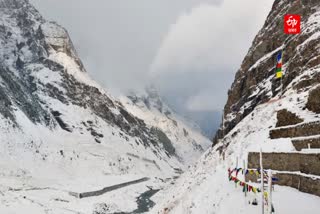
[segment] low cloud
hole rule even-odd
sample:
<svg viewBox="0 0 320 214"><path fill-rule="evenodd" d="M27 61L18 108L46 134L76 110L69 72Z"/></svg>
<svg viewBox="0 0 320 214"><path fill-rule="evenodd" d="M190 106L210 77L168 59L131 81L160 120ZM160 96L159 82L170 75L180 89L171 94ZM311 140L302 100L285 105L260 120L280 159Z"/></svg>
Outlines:
<svg viewBox="0 0 320 214"><path fill-rule="evenodd" d="M222 106L221 104L216 102L216 99L212 99L212 93L208 92L204 92L193 96L192 96L187 100L186 105L186 109L189 111L210 111L218 109L218 110L222 108Z"/></svg>
<svg viewBox="0 0 320 214"><path fill-rule="evenodd" d="M239 1L235 0L226 0L219 6L203 4L180 16L174 25L172 25L160 48L156 57L151 67L151 71L156 73L170 71L176 68L177 71L183 71L187 69L207 70L211 67L213 71L226 70L233 72L240 64L257 31L262 25L271 6L272 0L243 0Z"/></svg>
<svg viewBox="0 0 320 214"><path fill-rule="evenodd" d="M143 87L152 82L157 85L161 93L170 105L180 113L186 113L194 119L200 118L198 122L213 120L213 114L203 110L220 111L226 101L227 91L233 81L234 75L247 51L255 35L264 22L273 0L162 0L158 1L142 0L136 1L114 0L105 1L101 0L30 0L40 11L46 19L55 20L69 31L75 46L89 73L99 82L113 93L126 91L128 89ZM209 123L208 130L213 129Z"/></svg>
<svg viewBox="0 0 320 214"><path fill-rule="evenodd" d="M69 31L75 46L89 73L99 82L110 90L123 92L128 89L142 87L149 81L148 78L149 68L167 32L170 25L175 22L181 13L189 11L194 7L201 3L216 5L220 4L222 0L161 0L157 1L143 0L136 1L120 0L30 0L40 11L46 19L55 20Z"/></svg>
<svg viewBox="0 0 320 214"><path fill-rule="evenodd" d="M258 31L262 26L274 0L240 0L225 0L220 6L208 4L202 4L194 8L188 13L182 14L172 26L164 39L150 68L150 75L154 80L165 95L171 97L173 93L178 97L184 97L184 103L180 103L179 108L183 108L186 111L221 111L226 101L227 95L227 91L231 84L235 73L239 67L253 40ZM178 90L182 88L188 88L192 90ZM188 92L188 97L183 94Z"/></svg>

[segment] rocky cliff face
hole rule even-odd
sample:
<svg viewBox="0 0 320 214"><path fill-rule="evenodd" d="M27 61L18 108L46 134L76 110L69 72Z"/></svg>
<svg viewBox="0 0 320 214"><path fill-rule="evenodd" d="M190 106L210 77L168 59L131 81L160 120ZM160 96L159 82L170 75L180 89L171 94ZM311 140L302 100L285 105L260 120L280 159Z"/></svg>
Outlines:
<svg viewBox="0 0 320 214"><path fill-rule="evenodd" d="M84 124L75 125L64 122L62 113L53 107L52 102L59 102L65 106L75 106L86 109L106 122L111 126L118 127L122 132L130 137L138 137L137 142L141 143L146 147L152 146L161 148L161 141L158 135L150 131L151 129L141 120L128 113L120 103L110 96L94 82L90 80L79 58L66 30L54 22L47 22L41 16L26 0L0 0L0 7L1 16L0 27L0 41L1 45L0 56L0 95L0 113L12 126L19 127L19 123L14 112L21 111L35 124L41 124L53 129L58 127L70 132L87 128ZM93 136L97 142L101 142L101 135L93 134ZM167 155L173 155L171 150ZM161 133L161 136L166 134Z"/></svg>
<svg viewBox="0 0 320 214"><path fill-rule="evenodd" d="M175 149L176 153L184 163L188 163L189 164L197 160L201 155L210 145L210 140L202 135L199 127L195 124L178 115L163 101L157 91L154 87L147 87L144 91L136 92L132 92L126 96L122 96L120 99L123 104L129 112L146 122L149 125L155 127L165 133L168 137L169 141L171 141Z"/></svg>
<svg viewBox="0 0 320 214"><path fill-rule="evenodd" d="M109 94L90 78L79 58L70 38L66 30L56 23L46 21L27 0L0 0L0 170L0 213L22 212L35 213L92 213L96 203L112 203L112 212L118 213L135 209L136 201L140 194L150 191L151 187L157 190L173 183L182 172L181 168L185 166L182 155L173 137L169 136L155 123L147 123L144 118L133 114L118 100ZM116 192L98 196L89 202L74 198L82 192L92 192L106 187L141 179L146 183L125 189L123 193ZM154 93L150 92L150 97L143 102L147 108L155 109L163 115L167 114L162 103ZM148 210L152 204L152 200L142 208Z"/></svg>
<svg viewBox="0 0 320 214"><path fill-rule="evenodd" d="M260 175L242 169L249 169L260 170L259 156L261 151L264 170L270 171L279 181L275 183L276 191L272 192L272 203L276 212L287 213L303 213L308 206L318 206L320 200L317 196L313 202L309 194L320 196L319 185L320 179L319 175L320 165L319 159L320 137L319 93L320 81L320 2L315 0L303 0L299 1L283 0L275 0L270 13L267 18L265 24L256 37L236 76L229 92L224 114L225 130L220 129L216 135L212 148L207 151L194 166L182 176L178 183L166 196L162 203L155 208L156 212L174 213L260 213L260 206L252 206L250 197L255 197L259 205L266 202L261 200L262 193L252 193L242 194L247 190L242 187L235 187L239 183L250 180L255 188L259 188L261 183L256 183ZM285 35L283 29L283 16L288 13L301 14L302 18L302 33L297 35ZM283 61L283 90L281 94L280 81L275 79L276 56L280 50L284 50ZM296 205L291 201L299 197L300 203ZM318 213L312 207L307 213ZM230 174L228 181L227 171L237 169ZM286 186L292 188L282 188Z"/></svg>
<svg viewBox="0 0 320 214"><path fill-rule="evenodd" d="M221 127L215 137L214 144L237 125L243 118L252 112L255 107L281 95L280 80L275 79L276 54L283 49L283 60L285 73L283 79L283 93L292 88L299 92L308 90L319 83L319 73L314 71L320 65L320 51L319 47L320 35L319 37L320 26L318 17L320 16L319 9L319 1L315 0L304 0L298 1L283 0L279 1L275 1L263 27L255 38L240 68L236 74L235 79L228 93L228 99L224 109L225 127L223 132ZM283 18L285 14L300 14L302 17L302 33L297 35L285 35L283 29Z"/></svg>

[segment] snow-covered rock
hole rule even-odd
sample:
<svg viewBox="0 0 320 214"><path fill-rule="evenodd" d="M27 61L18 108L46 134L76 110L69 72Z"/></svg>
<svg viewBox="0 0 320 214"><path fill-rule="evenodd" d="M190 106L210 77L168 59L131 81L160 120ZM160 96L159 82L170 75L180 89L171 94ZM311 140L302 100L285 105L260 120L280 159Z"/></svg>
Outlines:
<svg viewBox="0 0 320 214"><path fill-rule="evenodd" d="M281 80L275 78L275 63L276 57L279 51L283 51L283 66L284 74L282 82L283 84L283 92L293 87L299 91L308 90L319 82L319 71L318 73L320 54L319 43L320 39L319 34L320 29L319 20L320 13L319 8L319 1L314 0L308 1L298 1L282 0L280 1L275 1L269 14L263 26L255 38L242 64L228 93L228 99L224 109L224 131L218 131L215 138L215 143L223 137L223 133L227 133L233 129L241 120L253 111L255 107L270 100L272 98L280 97L281 91ZM300 14L302 20L301 33L294 35L285 34L283 28L284 22L283 18L285 14Z"/></svg>
<svg viewBox="0 0 320 214"><path fill-rule="evenodd" d="M298 153L319 155L319 149L313 148L306 148L297 152L291 140L314 138L318 139L320 131L318 127L309 124L318 124L320 116L315 107L318 88L320 84L319 38L320 6L318 0L304 1L276 0L264 25L256 37L236 76L228 95L229 97L225 107L224 124L216 135L214 147L208 150L177 182L176 186L168 190L164 200L153 209L151 213L183 213L252 214L261 213L262 194L250 192L245 196L242 188L229 181L228 169L241 168L247 168L249 153L262 151L266 153L284 153L289 155ZM287 213L294 214L305 213L316 214L320 208L319 185L311 185L306 188L299 188L303 185L303 180L290 180L281 182L284 186L275 185L275 189L272 194L275 213ZM283 18L284 14L302 14L302 33L297 35L284 35L283 30ZM281 93L281 81L275 79L275 71L276 55L280 50L284 50L283 63L284 70L283 85L283 93ZM298 171L287 170L282 172L310 178L319 182L320 178L319 174L305 173ZM287 122L280 127L276 127L280 114L284 109L295 117L287 118ZM285 138L270 135L274 130L282 129L287 132ZM267 164L274 162L278 164L289 165L282 160L276 159L269 159ZM240 172L237 178L245 182L244 175ZM320 162L316 161L312 163L319 170ZM248 182L255 187L260 188L260 184ZM258 202L258 206L251 205L255 198ZM303 164L308 165L308 160L300 160ZM312 189L315 195L305 193ZM276 170L266 168L274 173L280 173ZM293 186L297 189L294 189L286 186Z"/></svg>
<svg viewBox="0 0 320 214"><path fill-rule="evenodd" d="M127 96L121 96L120 99L123 104L130 113L141 119L151 126L156 127L164 132L172 142L180 159L186 164L184 165L190 164L197 160L203 153L206 150L211 146L211 141L202 134L198 126L175 113L162 99L154 87L148 87L144 92L132 92Z"/></svg>
<svg viewBox="0 0 320 214"><path fill-rule="evenodd" d="M27 0L0 0L0 143L0 213L91 213L97 205L107 202L115 205L108 208L115 212L136 210L136 197L152 187L159 188L170 183L179 170L184 164L181 159L185 153L176 154L178 144L172 142L173 138L169 138L165 132L154 124L148 123L130 113L124 106L90 78L77 55L76 51L66 30L54 22L47 22ZM133 187L90 199L81 200L72 196L82 192L98 190L110 186L142 178L143 176L151 178L143 184L137 184Z"/></svg>

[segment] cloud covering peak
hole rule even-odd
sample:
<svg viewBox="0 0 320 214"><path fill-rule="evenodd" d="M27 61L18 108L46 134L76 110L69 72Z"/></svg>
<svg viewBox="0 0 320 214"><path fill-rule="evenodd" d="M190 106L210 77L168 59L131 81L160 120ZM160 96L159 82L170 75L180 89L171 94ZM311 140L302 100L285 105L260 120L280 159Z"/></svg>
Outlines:
<svg viewBox="0 0 320 214"><path fill-rule="evenodd" d="M159 49L150 68L150 75L162 90L165 96L168 96L178 107L184 111L221 111L226 101L227 95L227 91L233 81L234 75L241 63L257 32L261 28L274 0L224 0L221 4L217 5L203 3L194 8L187 13L183 13L170 28ZM186 92L189 96L184 96ZM174 98L172 94L179 98Z"/></svg>
<svg viewBox="0 0 320 214"><path fill-rule="evenodd" d="M225 0L222 4L218 5L202 4L194 8L188 13L182 14L177 20L175 24L171 25L170 30L161 45L151 67L152 73L163 72L194 70L201 71L211 69L212 72L219 71L234 72L240 64L257 31L262 25L271 6L273 0Z"/></svg>

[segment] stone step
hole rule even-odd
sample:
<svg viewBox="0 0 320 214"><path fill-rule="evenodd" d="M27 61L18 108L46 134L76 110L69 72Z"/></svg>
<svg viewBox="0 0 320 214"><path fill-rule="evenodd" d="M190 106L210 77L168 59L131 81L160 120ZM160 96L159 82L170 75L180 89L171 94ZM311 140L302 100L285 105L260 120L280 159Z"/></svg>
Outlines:
<svg viewBox="0 0 320 214"><path fill-rule="evenodd" d="M286 186L294 188L302 192L303 192L315 195L320 197L320 178L318 178L302 175L304 174L285 173L281 172L278 172L272 176L278 179L277 180L276 182L273 182L277 185ZM246 181L258 182L257 181L257 177L255 174L251 175L252 174L247 174L246 177Z"/></svg>
<svg viewBox="0 0 320 214"><path fill-rule="evenodd" d="M319 149L320 147L320 137L316 137L314 138L300 139L296 139L292 140L292 143L295 148L297 151L301 151L302 149L306 149L310 148L308 146L309 144L311 149Z"/></svg>
<svg viewBox="0 0 320 214"><path fill-rule="evenodd" d="M320 176L320 153L263 153L262 156L264 169L270 169L280 171L303 172L301 173L316 175ZM250 152L248 156L248 168L252 168L255 169L260 168L260 156L258 152Z"/></svg>
<svg viewBox="0 0 320 214"><path fill-rule="evenodd" d="M320 134L320 121L314 121L316 122L305 123L292 126L284 127L271 130L270 129L269 135L271 139L286 138L290 138L307 136L318 135Z"/></svg>

